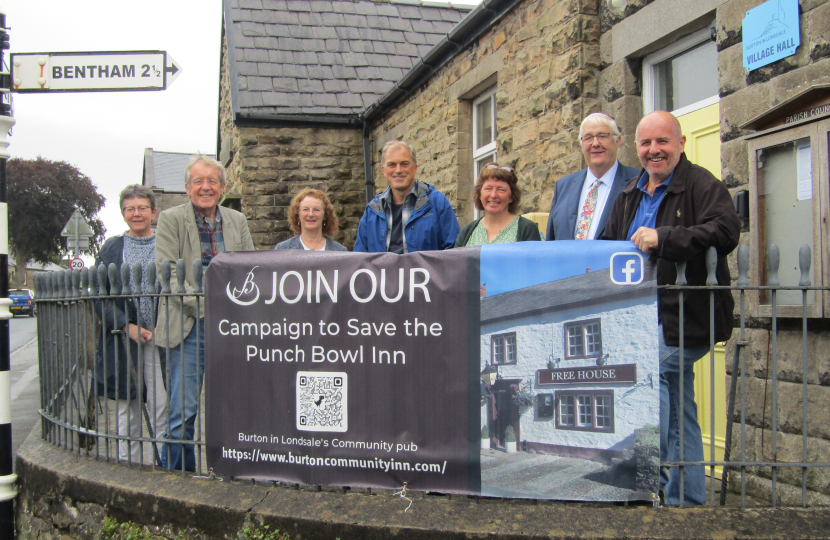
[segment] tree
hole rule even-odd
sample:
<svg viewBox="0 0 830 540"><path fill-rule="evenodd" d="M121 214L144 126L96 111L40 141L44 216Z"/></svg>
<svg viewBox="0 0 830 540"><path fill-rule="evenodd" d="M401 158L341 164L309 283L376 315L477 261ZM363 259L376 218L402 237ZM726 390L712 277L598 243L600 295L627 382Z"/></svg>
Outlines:
<svg viewBox="0 0 830 540"><path fill-rule="evenodd" d="M32 260L43 263L58 261L67 251L67 239L61 236L61 232L77 206L95 234L90 240L90 251L96 254L103 241L106 229L96 214L103 208L105 200L90 179L75 167L65 162L55 162L38 157L34 160L10 159L7 164L7 189L9 233L9 247L18 264L23 265Z"/></svg>

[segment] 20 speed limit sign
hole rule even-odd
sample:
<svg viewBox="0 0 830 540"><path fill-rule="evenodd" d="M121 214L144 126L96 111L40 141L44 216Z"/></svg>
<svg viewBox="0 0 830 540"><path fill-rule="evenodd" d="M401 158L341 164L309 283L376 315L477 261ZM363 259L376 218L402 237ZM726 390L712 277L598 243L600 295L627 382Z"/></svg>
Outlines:
<svg viewBox="0 0 830 540"><path fill-rule="evenodd" d="M80 270L84 268L84 261L80 258L75 258L70 261L70 268L73 270Z"/></svg>

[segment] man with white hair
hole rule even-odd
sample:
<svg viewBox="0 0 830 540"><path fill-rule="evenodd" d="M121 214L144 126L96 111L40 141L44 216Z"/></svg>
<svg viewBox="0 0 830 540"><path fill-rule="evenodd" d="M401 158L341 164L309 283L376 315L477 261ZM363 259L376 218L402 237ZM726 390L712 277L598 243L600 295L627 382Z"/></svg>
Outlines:
<svg viewBox="0 0 830 540"><path fill-rule="evenodd" d="M621 133L615 121L604 113L593 113L585 118L581 124L579 134L581 150L589 167L559 179L556 183L546 233L545 240L597 239L604 229L617 195L621 192L627 181L638 175L638 169L622 165L616 158L621 139Z"/></svg>
<svg viewBox="0 0 830 540"><path fill-rule="evenodd" d="M172 283L175 291L176 260L183 259L185 264L185 288L191 294L194 289L193 262L199 259L205 268L219 252L254 250L246 216L229 208L220 209L219 202L224 191L226 179L224 167L217 161L199 154L190 161L185 172L185 190L191 201L164 211L160 215L156 232L155 259L158 270L165 259L171 262L173 272ZM183 299L174 297L160 302L156 334L158 347L169 347L169 404L170 420L166 439L193 441L198 400L204 377L204 301L199 303L198 311L195 296L188 296ZM182 470L182 449L184 446L184 469L195 472L195 453L193 445L167 444L162 453L162 466L175 470Z"/></svg>
<svg viewBox="0 0 830 540"><path fill-rule="evenodd" d="M382 149L382 169L389 187L368 203L359 224L354 252L390 252L401 254L419 251L448 249L453 247L460 230L454 210L445 196L429 184L416 180L417 163L414 147L401 141L389 141Z"/></svg>

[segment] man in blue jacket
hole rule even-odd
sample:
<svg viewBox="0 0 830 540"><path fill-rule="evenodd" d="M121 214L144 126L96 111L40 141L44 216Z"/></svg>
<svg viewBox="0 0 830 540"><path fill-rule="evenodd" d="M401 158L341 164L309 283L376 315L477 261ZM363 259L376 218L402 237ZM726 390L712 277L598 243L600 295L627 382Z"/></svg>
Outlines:
<svg viewBox="0 0 830 540"><path fill-rule="evenodd" d="M382 148L382 170L389 186L368 204L359 224L354 252L389 252L401 254L419 251L448 249L452 247L460 230L454 210L445 196L429 184L415 180L417 165L415 151L411 145L401 141L390 141Z"/></svg>

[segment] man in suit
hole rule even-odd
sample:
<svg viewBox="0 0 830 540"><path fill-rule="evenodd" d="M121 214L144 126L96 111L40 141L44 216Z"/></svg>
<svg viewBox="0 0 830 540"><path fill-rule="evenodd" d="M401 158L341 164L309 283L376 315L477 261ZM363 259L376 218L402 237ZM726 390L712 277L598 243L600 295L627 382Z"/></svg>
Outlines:
<svg viewBox="0 0 830 540"><path fill-rule="evenodd" d="M615 121L610 117L602 113L593 113L584 119L580 127L579 137L583 154L588 165L587 168L559 179L556 184L546 232L545 240L595 239L600 237L610 214L614 201L625 185L627 181L638 174L638 169L622 165L616 158L621 139L621 133Z"/></svg>
<svg viewBox="0 0 830 540"><path fill-rule="evenodd" d="M255 250L245 216L229 208L220 208L218 204L225 188L226 177L224 167L213 159L199 155L190 162L185 171L185 188L191 202L168 209L160 214L156 234L155 255L156 265L160 270L162 261L167 260L173 265L172 283L177 284L175 262L183 258L186 270L185 289L192 294L194 288L193 262L200 259L205 269L218 253L228 251ZM170 420L166 438L174 440L193 440L198 401L204 376L204 300L197 305L195 296L160 301L156 335L158 347L169 347L169 408ZM182 470L182 446L184 446L184 470L195 471L195 454L193 445L167 444L162 453L162 464L165 468Z"/></svg>

